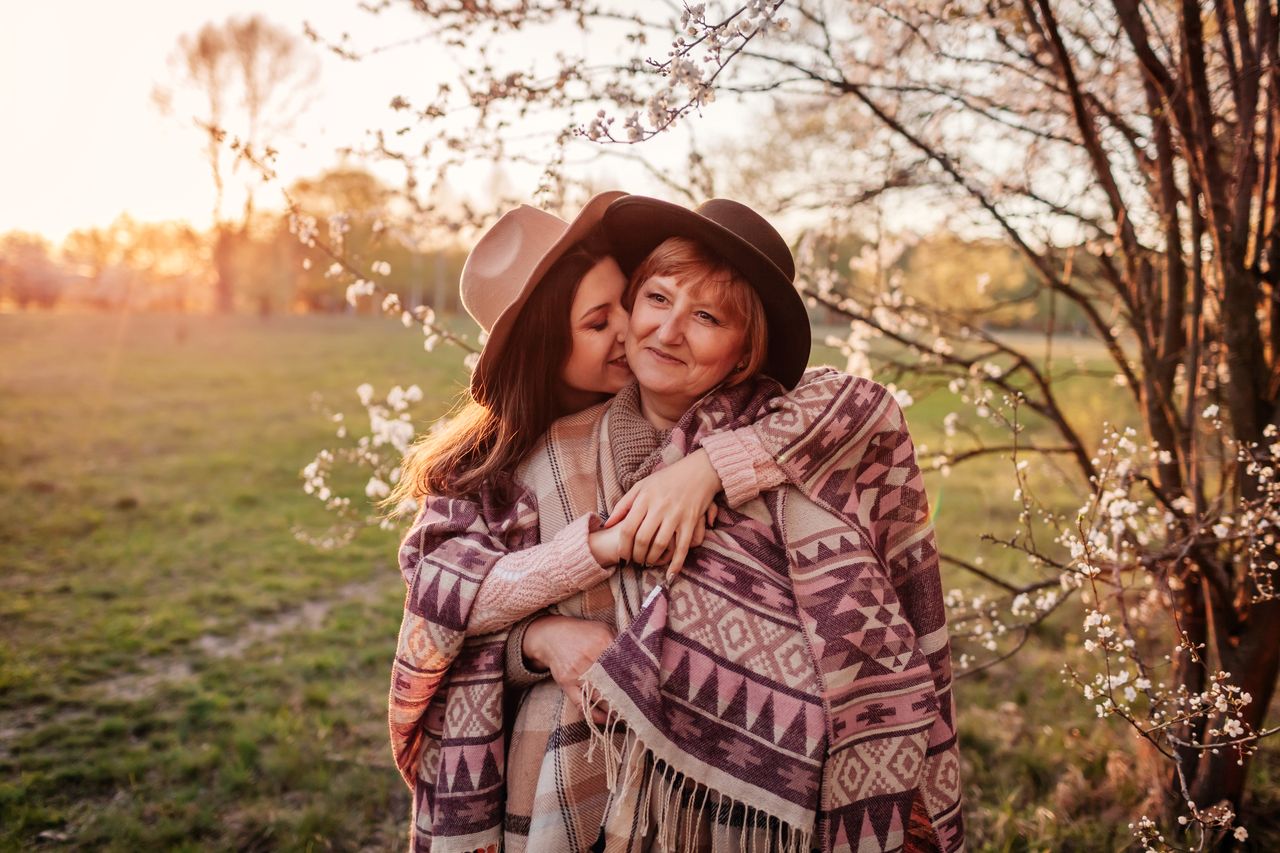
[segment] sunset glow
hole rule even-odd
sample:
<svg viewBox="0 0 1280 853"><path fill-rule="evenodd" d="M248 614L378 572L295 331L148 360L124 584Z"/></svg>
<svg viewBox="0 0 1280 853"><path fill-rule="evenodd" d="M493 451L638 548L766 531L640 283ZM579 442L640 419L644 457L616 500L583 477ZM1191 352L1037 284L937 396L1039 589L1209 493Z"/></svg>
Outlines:
<svg viewBox="0 0 1280 853"><path fill-rule="evenodd" d="M58 242L72 229L105 225L124 212L143 222L178 218L202 230L210 225L214 195L201 134L190 120L162 115L151 98L154 88L170 80L169 60L179 37L207 23L264 12L260 5L236 0L220 0L194 5L139 0L118 6L76 1L12 6L4 11L0 40L0 113L13 131L0 136L0 231L33 231ZM422 53L408 48L382 51L356 62L345 61L308 43L322 64L316 93L288 138L281 140L277 166L283 183L320 172L338 163L337 148L367 143L370 130L393 127L397 118L388 105L395 95L422 96L454 70L449 66L424 64ZM394 43L425 27L395 8L375 17L337 5L284 0L265 10L269 20L301 36L305 22L330 38L350 33L352 43L368 49ZM623 176L630 187L654 187L642 170L611 163L607 174ZM662 138L649 147L648 155L677 162L683 143ZM491 165L478 164L458 171L457 185L465 188L485 181ZM512 45L515 55L534 56L544 42L540 36ZM581 34L566 26L556 39L563 44L586 43ZM258 204L275 204L278 197L264 193ZM230 185L228 207L239 203Z"/></svg>

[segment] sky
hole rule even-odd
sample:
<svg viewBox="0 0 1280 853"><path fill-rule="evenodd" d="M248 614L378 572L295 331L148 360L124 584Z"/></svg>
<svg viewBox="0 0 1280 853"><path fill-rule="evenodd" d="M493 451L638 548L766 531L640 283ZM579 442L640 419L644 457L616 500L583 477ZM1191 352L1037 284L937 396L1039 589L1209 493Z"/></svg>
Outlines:
<svg viewBox="0 0 1280 853"><path fill-rule="evenodd" d="M41 233L56 241L75 228L104 225L124 211L140 220L183 219L202 229L210 223L214 192L199 133L187 118L162 115L152 101L152 90L169 77L169 59L180 35L197 30L203 23L261 12L272 21L301 35L304 19L327 36L350 32L354 44L375 45L416 33L424 26L419 16L395 11L375 18L358 9L355 0L320 3L285 0L254 4L237 0L203 0L199 2L48 0L37 3L8 3L0 13L0 112L6 130L0 134L0 232L17 229ZM317 50L321 65L317 94L295 128L294 138L281 146L280 171L285 179L318 173L338 162L334 149L365 140L368 128L394 125L388 104L394 94L429 93L444 69L433 67L429 52L413 48L385 51L355 64ZM582 38L572 30L557 34L557 41ZM658 144L647 149L661 158L667 155ZM545 49L546 41L540 41L531 49Z"/></svg>

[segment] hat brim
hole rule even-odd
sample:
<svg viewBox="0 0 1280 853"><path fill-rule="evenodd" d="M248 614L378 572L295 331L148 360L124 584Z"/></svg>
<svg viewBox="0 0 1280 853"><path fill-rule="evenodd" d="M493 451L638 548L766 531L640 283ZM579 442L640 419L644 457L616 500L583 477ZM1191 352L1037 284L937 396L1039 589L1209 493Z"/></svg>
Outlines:
<svg viewBox="0 0 1280 853"><path fill-rule="evenodd" d="M543 277L554 264L600 223L607 208L628 194L621 191L606 191L591 198L569 224L563 235L551 246L529 273L518 295L494 322L471 377L470 388L472 397L482 402L485 387L495 387L493 380L501 354L522 309Z"/></svg>
<svg viewBox="0 0 1280 853"><path fill-rule="evenodd" d="M615 258L629 277L653 249L669 237L684 237L696 240L721 256L741 273L760 297L768 327L768 349L763 371L788 389L794 388L807 366L811 348L812 334L806 307L791 278L752 244L718 223L682 206L644 196L628 195L614 202L604 214L604 226L614 248Z"/></svg>

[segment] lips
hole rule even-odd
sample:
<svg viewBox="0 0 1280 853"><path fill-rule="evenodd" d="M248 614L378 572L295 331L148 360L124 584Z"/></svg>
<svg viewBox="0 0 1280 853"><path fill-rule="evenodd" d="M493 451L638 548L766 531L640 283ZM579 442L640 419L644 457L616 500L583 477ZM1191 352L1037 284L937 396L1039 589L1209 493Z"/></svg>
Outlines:
<svg viewBox="0 0 1280 853"><path fill-rule="evenodd" d="M629 370L629 364L626 358L625 354L620 356L607 362L608 365L619 369Z"/></svg>
<svg viewBox="0 0 1280 853"><path fill-rule="evenodd" d="M646 347L645 351L659 363L671 365L683 365L683 361L661 350L654 347Z"/></svg>

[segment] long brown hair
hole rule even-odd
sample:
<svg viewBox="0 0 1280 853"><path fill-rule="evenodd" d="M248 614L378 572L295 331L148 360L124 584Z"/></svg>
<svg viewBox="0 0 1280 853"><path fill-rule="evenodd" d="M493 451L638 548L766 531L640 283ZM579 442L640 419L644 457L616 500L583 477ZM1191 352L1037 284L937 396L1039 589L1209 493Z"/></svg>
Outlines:
<svg viewBox="0 0 1280 853"><path fill-rule="evenodd" d="M756 291L732 264L697 240L683 237L671 237L663 241L644 258L632 274L622 297L623 306L630 312L639 289L645 280L654 276L671 276L681 281L695 297L704 294L717 301L732 318L743 325L745 333L742 367L735 369L726 380L727 386L735 385L759 373L768 355L768 327L763 305Z"/></svg>
<svg viewBox="0 0 1280 853"><path fill-rule="evenodd" d="M407 499L418 501L426 494L473 498L497 475L512 472L556 419L567 413L560 402L561 374L571 352L570 311L579 283L592 268L609 254L602 230L597 228L562 256L548 270L525 303L496 363L492 383L484 389L483 398L493 401L485 406L467 394L444 426L419 438L406 454L398 481L382 505L394 508Z"/></svg>

